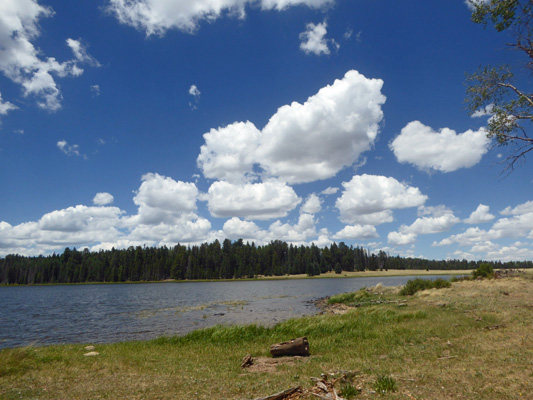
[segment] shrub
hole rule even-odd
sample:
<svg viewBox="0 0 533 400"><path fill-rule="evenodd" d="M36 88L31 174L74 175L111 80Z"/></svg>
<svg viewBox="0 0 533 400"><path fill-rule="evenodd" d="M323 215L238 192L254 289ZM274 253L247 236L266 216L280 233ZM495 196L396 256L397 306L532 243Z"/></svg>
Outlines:
<svg viewBox="0 0 533 400"><path fill-rule="evenodd" d="M492 278L494 274L493 268L491 264L487 263L481 263L479 267L475 270L472 272L473 276L474 279L478 277L488 278Z"/></svg>
<svg viewBox="0 0 533 400"><path fill-rule="evenodd" d="M435 280L431 280L420 278L415 278L417 279L409 280L399 293L402 295L412 295L419 291L424 290L435 288L439 289L442 288L447 288L451 286L450 282L441 278Z"/></svg>

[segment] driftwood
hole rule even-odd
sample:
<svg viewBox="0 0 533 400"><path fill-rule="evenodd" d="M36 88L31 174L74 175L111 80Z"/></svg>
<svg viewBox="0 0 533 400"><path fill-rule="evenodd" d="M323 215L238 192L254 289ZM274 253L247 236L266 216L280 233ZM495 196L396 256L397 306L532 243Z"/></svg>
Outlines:
<svg viewBox="0 0 533 400"><path fill-rule="evenodd" d="M270 347L270 352L273 357L288 356L309 356L309 345L308 341L306 337L301 337L299 338L290 340L290 341L275 344Z"/></svg>
<svg viewBox="0 0 533 400"><path fill-rule="evenodd" d="M291 388L279 393L268 396L255 399L256 400L282 400L299 390L300 390L300 386L296 386L298 387Z"/></svg>

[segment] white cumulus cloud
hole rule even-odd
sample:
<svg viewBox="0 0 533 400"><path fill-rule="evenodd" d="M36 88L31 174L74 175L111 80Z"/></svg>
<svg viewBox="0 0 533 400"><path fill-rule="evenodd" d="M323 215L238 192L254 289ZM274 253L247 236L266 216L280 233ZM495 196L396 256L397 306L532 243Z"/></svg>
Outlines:
<svg viewBox="0 0 533 400"><path fill-rule="evenodd" d="M521 215L529 213L533 213L533 201L529 201L512 208L513 207L508 207L501 211L502 216L503 215Z"/></svg>
<svg viewBox="0 0 533 400"><path fill-rule="evenodd" d="M133 200L138 207L138 214L131 217L129 222L132 226L136 224L155 225L163 223L170 223L181 221L185 214L189 220L196 217L194 214L197 208L196 204L199 193L195 184L175 180L169 177L162 176L156 173L148 173L141 177L142 183Z"/></svg>
<svg viewBox="0 0 533 400"><path fill-rule="evenodd" d="M93 204L97 205L98 206L102 206L107 205L113 203L114 199L114 197L110 194L106 192L100 192L95 195L93 199Z"/></svg>
<svg viewBox="0 0 533 400"><path fill-rule="evenodd" d="M322 204L322 200L314 193L310 194L312 195L309 195L305 202L300 209L300 212L303 213L311 214L315 214L321 211Z"/></svg>
<svg viewBox="0 0 533 400"><path fill-rule="evenodd" d="M224 15L230 15L244 18L247 5L258 5L265 10L274 9L280 11L292 6L303 5L314 8L318 8L334 3L336 0L109 0L107 8L109 12L113 13L120 22L131 26L143 32L148 36L153 35L164 35L167 30L176 29L186 32L193 33L198 29L200 22L205 21L211 22Z"/></svg>
<svg viewBox="0 0 533 400"><path fill-rule="evenodd" d="M323 195L329 195L336 194L338 192L339 188L337 187L329 187L327 188L320 193Z"/></svg>
<svg viewBox="0 0 533 400"><path fill-rule="evenodd" d="M223 226L223 230L225 237L234 240L240 239L254 241L261 241L267 236L267 232L263 230L252 221L246 221L236 217L233 217L225 222Z"/></svg>
<svg viewBox="0 0 533 400"><path fill-rule="evenodd" d="M376 229L373 225L348 225L334 235L333 239L339 240L346 239L352 240L361 239L370 239L375 238L379 236Z"/></svg>
<svg viewBox="0 0 533 400"><path fill-rule="evenodd" d="M418 188L412 187L402 183L391 177L368 175L355 175L351 181L342 183L344 190L341 196L336 200L336 206L340 212L341 221L352 225L364 223L374 225L384 222L390 222L391 218L391 210L412 207L418 207L426 202L427 196L422 194Z"/></svg>
<svg viewBox="0 0 533 400"><path fill-rule="evenodd" d="M279 220L270 225L269 230L269 235L272 240L280 240L292 243L302 243L311 238L316 236L315 222L313 216L309 214L301 214L299 218L298 223L293 225L288 223L284 224Z"/></svg>
<svg viewBox="0 0 533 400"><path fill-rule="evenodd" d="M357 161L361 153L370 149L376 138L379 130L379 124L383 117L381 106L386 98L381 93L383 81L376 79L368 79L356 71L352 70L346 73L344 77L321 89L316 95L312 96L303 104L295 102L280 108L271 118L263 130L262 140L258 152L259 161L266 172L290 183L302 183L333 177L343 168L351 165Z"/></svg>
<svg viewBox="0 0 533 400"><path fill-rule="evenodd" d="M468 224L477 224L482 223L489 222L495 218L495 216L490 213L489 210L490 210L489 206L481 204L480 203L476 210L471 213L469 217L463 221Z"/></svg>
<svg viewBox="0 0 533 400"><path fill-rule="evenodd" d="M237 122L222 128L214 129L203 135L205 140L205 144L201 146L200 153L197 159L197 163L206 178L223 180L235 183L254 179L253 167L256 162L255 153L259 145L260 137L260 132L252 122Z"/></svg>
<svg viewBox="0 0 533 400"><path fill-rule="evenodd" d="M301 200L291 187L282 182L273 180L269 180L261 183L249 184L238 184L222 181L214 182L209 189L207 194L208 208L212 215L216 217L236 217L261 220L277 218L285 216L299 204Z"/></svg>
<svg viewBox="0 0 533 400"><path fill-rule="evenodd" d="M94 66L98 65L95 59L89 56L79 41L67 38L66 44L72 49L75 58L64 62L58 62L54 57L44 57L40 51L33 43L40 35L38 23L41 18L51 17L54 13L51 8L40 5L36 0L1 0L0 5L0 70L7 78L22 86L24 96L36 96L39 107L52 111L58 110L61 106L61 94L56 81L56 77L77 76L82 74L84 70L79 67L79 63L88 63Z"/></svg>
<svg viewBox="0 0 533 400"><path fill-rule="evenodd" d="M388 243L394 246L403 245L408 245L412 244L416 241L417 235L414 233L406 233L398 232L392 231L394 232L389 232L388 237L387 235Z"/></svg>
<svg viewBox="0 0 533 400"><path fill-rule="evenodd" d="M403 128L400 134L389 144L399 163L409 163L422 170L434 170L444 172L452 172L462 168L468 168L478 163L489 148L490 140L486 135L486 131L482 129L475 131L469 130L460 134L448 128L444 128L437 132L418 121L413 121Z"/></svg>
<svg viewBox="0 0 533 400"><path fill-rule="evenodd" d="M324 22L316 24L312 23L307 24L306 30L299 35L301 41L300 45L300 49L307 54L313 54L317 55L326 54L331 54L330 45L338 49L339 45L332 39L326 39L327 29L327 24L325 20Z"/></svg>
<svg viewBox="0 0 533 400"><path fill-rule="evenodd" d="M443 206L439 206L437 207L419 207L419 215L430 215L417 218L410 226L402 225L397 232L390 232L388 236L389 243L393 245L404 245L414 243L419 234L431 234L449 231L454 226L462 220L454 215L452 211Z"/></svg>
<svg viewBox="0 0 533 400"><path fill-rule="evenodd" d="M205 143L202 147L197 162L205 177L237 182L250 181L256 178L259 173L265 177L274 177L289 183L302 183L331 178L343 168L354 164L362 153L370 149L376 139L383 116L381 105L386 101L381 92L383 81L375 79L368 79L354 70L347 72L343 78L321 89L303 104L296 102L282 107L272 116L262 131L258 130L252 122L236 122L223 128L213 129L204 135Z"/></svg>

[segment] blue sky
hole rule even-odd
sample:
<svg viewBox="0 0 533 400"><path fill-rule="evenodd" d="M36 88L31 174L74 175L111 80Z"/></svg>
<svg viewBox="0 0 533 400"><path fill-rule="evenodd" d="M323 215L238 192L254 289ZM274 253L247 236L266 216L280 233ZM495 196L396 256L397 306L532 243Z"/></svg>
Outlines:
<svg viewBox="0 0 533 400"><path fill-rule="evenodd" d="M503 161L511 149L494 147L483 131L490 114L472 118L465 109L465 73L474 73L480 65L505 63L521 70L520 56L505 49L509 36L470 22L470 11L464 0L437 1L409 0L79 0L3 0L0 7L0 256L13 253L32 255L62 252L65 247L99 249L199 243L228 238L266 243L275 240L323 246L336 241L413 257L506 260L533 259L533 210L530 168L528 162L503 178Z"/></svg>

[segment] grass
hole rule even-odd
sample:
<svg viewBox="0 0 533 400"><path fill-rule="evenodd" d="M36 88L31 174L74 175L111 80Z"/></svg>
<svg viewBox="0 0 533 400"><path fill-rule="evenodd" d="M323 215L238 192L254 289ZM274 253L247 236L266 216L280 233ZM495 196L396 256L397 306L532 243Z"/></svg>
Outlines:
<svg viewBox="0 0 533 400"><path fill-rule="evenodd" d="M421 278L417 278L408 281L405 286L401 289L400 294L405 296L408 295L412 295L419 291L424 290L436 288L435 289L447 288L451 286L450 282L441 278L433 280L425 279Z"/></svg>
<svg viewBox="0 0 533 400"><path fill-rule="evenodd" d="M386 375L379 375L376 379L374 386L375 390L380 394L384 394L390 392L395 392L397 389L396 382L393 377Z"/></svg>
<svg viewBox="0 0 533 400"><path fill-rule="evenodd" d="M161 338L151 341L95 345L98 356L85 358L85 345L69 345L7 349L0 351L0 399L235 399L250 399L266 396L299 385L305 388L312 387L311 377L343 373L348 377L343 387L354 386L353 399L448 399L453 398L476 399L515 399L530 396L533 377L533 279L512 278L496 280L468 281L454 283L451 288L425 290L408 297L389 292L346 295L347 301L356 302L366 298L383 298L386 302L356 308L342 315L325 314L290 320L269 328L252 325L224 327L219 326L193 332L185 336ZM291 364L278 366L275 373L252 373L240 368L242 358L249 353L256 357L267 357L269 345L300 336L308 336L312 356ZM389 377L396 388L377 392L377 382ZM395 301L400 299L408 305L400 307Z"/></svg>

